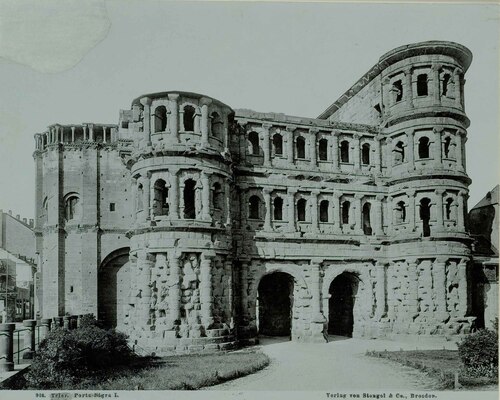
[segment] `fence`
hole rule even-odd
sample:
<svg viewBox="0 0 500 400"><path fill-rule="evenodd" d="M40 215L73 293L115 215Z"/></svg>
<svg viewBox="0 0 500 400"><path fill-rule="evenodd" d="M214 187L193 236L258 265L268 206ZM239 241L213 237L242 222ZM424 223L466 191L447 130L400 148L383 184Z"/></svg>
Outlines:
<svg viewBox="0 0 500 400"><path fill-rule="evenodd" d="M23 328L16 329L16 323L8 323L0 324L0 372L6 372L14 370L15 364L19 364L23 361L32 359L40 343L48 334L52 328L59 327L65 329L74 329L79 326L80 318L84 315L73 316L55 317L51 319L31 320L27 320L23 321Z"/></svg>

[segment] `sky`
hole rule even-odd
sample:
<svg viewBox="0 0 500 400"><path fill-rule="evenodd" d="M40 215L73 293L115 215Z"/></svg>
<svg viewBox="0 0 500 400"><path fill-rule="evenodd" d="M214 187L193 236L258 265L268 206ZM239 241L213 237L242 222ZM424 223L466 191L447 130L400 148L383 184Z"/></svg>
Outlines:
<svg viewBox="0 0 500 400"><path fill-rule="evenodd" d="M264 112L277 112L315 118L340 96L379 60L381 55L398 46L428 40L449 40L465 45L472 51L474 57L466 77L465 93L466 111L471 121L467 144L467 170L471 179L469 209L500 181L498 160L499 26L498 5L376 4L200 2L69 0L62 6L54 0L25 0L18 2L2 0L0 9L0 208L28 218L34 216L34 133L43 131L52 123L118 123L119 109L129 109L132 100L144 93L178 90L202 93L218 99L234 108L247 108Z"/></svg>

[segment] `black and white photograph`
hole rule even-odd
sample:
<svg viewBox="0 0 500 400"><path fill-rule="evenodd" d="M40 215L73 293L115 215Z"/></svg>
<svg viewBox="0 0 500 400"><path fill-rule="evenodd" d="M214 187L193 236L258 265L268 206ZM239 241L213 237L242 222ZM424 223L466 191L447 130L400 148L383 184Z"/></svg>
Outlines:
<svg viewBox="0 0 500 400"><path fill-rule="evenodd" d="M498 2L439 3L104 0L0 0L0 398L5 399L306 399L498 399L499 100L500 10Z"/></svg>

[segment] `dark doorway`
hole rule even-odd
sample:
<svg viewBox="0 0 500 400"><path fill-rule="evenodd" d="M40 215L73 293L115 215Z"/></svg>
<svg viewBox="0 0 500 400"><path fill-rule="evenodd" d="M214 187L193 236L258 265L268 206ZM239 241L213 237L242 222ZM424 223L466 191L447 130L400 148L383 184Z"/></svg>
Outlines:
<svg viewBox="0 0 500 400"><path fill-rule="evenodd" d="M185 181L184 188L184 219L196 219L196 208L195 204L196 188L196 183L193 179L189 179Z"/></svg>
<svg viewBox="0 0 500 400"><path fill-rule="evenodd" d="M431 204L430 206L431 201L427 198L423 198L420 202L420 218L422 222L423 236L426 237L430 236L431 231L430 230L430 210Z"/></svg>
<svg viewBox="0 0 500 400"><path fill-rule="evenodd" d="M293 290L294 284L293 277L286 273L280 272L275 272L263 277L259 284L258 291L258 324L259 334L269 336L286 336L291 337L292 310L293 300Z"/></svg>
<svg viewBox="0 0 500 400"><path fill-rule="evenodd" d="M352 337L354 321L353 312L354 303L358 288L358 283L359 279L353 273L344 272L332 281L329 290L330 297L329 302L329 311L328 334Z"/></svg>

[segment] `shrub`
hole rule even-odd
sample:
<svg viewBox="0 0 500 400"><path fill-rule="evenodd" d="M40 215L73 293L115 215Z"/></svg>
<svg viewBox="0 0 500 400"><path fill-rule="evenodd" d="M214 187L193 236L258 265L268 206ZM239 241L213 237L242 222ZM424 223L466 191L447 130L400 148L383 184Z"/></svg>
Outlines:
<svg viewBox="0 0 500 400"><path fill-rule="evenodd" d="M53 389L70 387L82 380L97 375L104 370L129 362L134 356L127 343L127 336L113 330L108 331L95 326L89 318L87 323L75 330L56 329L50 332L46 339L41 342L33 360L30 370L26 375L26 380L29 386L39 389Z"/></svg>
<svg viewBox="0 0 500 400"><path fill-rule="evenodd" d="M459 356L464 366L466 372L473 377L493 377L498 375L498 333L487 329L482 329L465 337L458 346Z"/></svg>

